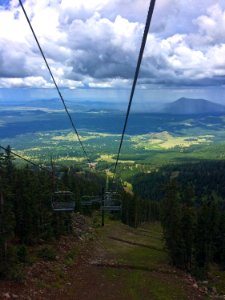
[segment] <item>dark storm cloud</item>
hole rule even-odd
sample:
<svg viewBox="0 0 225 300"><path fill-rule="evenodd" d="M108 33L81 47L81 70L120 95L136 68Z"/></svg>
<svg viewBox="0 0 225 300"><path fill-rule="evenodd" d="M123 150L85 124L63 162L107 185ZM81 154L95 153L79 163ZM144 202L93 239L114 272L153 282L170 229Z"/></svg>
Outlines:
<svg viewBox="0 0 225 300"><path fill-rule="evenodd" d="M83 76L89 76L98 79L115 78L119 77L128 79L133 77L133 75L137 59L138 51L142 30L142 26L135 24L130 25L127 21L119 17L113 22L106 19L101 19L98 15L85 22L80 20L73 23L70 28L68 38L68 43L72 50L72 58L66 62L72 67L71 78L73 78L74 74L79 74ZM124 34L124 24L130 32Z"/></svg>
<svg viewBox="0 0 225 300"><path fill-rule="evenodd" d="M12 43L12 42L5 40L0 40L0 77L11 78L19 77L23 78L27 76L31 75L31 69L29 65L27 63L26 56L25 56L23 51L22 50L22 45Z"/></svg>
<svg viewBox="0 0 225 300"><path fill-rule="evenodd" d="M97 79L112 78L120 77L121 78L131 79L133 76L135 68L135 61L136 57L128 53L123 53L118 49L106 48L102 48L102 50L98 52L95 48L90 48L89 52L84 50L79 52L74 56L72 60L69 61L69 64L73 66L71 75L71 79L73 76L72 74L79 74L83 76L90 76Z"/></svg>

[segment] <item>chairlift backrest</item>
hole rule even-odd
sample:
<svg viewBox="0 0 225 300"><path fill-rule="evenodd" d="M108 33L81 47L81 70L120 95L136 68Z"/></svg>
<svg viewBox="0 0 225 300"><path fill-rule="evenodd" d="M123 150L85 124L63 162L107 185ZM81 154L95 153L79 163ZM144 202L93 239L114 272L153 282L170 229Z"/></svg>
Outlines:
<svg viewBox="0 0 225 300"><path fill-rule="evenodd" d="M115 206L117 204L120 203L121 203L121 195L117 192L116 192L109 191L105 193L105 203L111 203L113 206L113 202Z"/></svg>
<svg viewBox="0 0 225 300"><path fill-rule="evenodd" d="M105 193L104 202L104 206L101 207L101 210L112 212L115 211L121 211L121 197L119 193L118 192L108 191L106 192Z"/></svg>
<svg viewBox="0 0 225 300"><path fill-rule="evenodd" d="M75 207L75 200L74 195L72 192L68 191L56 191L58 192L54 192L52 196L52 207L53 211L57 211L57 212L61 211L68 212L74 211Z"/></svg>

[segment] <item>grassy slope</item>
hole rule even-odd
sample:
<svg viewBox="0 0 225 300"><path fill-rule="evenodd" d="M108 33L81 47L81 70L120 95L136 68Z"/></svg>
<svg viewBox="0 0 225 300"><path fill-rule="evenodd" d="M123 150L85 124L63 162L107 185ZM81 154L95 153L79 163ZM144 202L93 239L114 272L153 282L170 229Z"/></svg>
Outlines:
<svg viewBox="0 0 225 300"><path fill-rule="evenodd" d="M176 299L204 299L196 289L195 291L187 280L187 276L180 272L170 267L168 263L168 257L163 245L161 228L159 224L154 224L146 225L138 229L133 229L118 223L108 223L103 230L100 228L100 233L105 249L113 259L113 263L109 263L109 266L104 269L108 279L113 280L115 284L119 281L122 284L124 297L133 300L161 299L165 300Z"/></svg>
<svg viewBox="0 0 225 300"><path fill-rule="evenodd" d="M120 223L106 219L106 224L104 228L100 227L85 234L79 239L72 237L63 238L52 245L53 249L57 252L57 260L45 261L35 260L33 264L27 267L27 277L24 283L19 283L7 281L0 281L0 299L6 299L10 295L16 295L18 299L49 300L47 299L62 300L78 299L81 300L169 300L206 299L193 285L194 281L190 279L187 275L171 267L168 263L168 257L163 245L161 228L159 224L148 224L137 229L134 229ZM95 217L95 226L98 225L99 219ZM91 224L90 225L86 228L91 228Z"/></svg>

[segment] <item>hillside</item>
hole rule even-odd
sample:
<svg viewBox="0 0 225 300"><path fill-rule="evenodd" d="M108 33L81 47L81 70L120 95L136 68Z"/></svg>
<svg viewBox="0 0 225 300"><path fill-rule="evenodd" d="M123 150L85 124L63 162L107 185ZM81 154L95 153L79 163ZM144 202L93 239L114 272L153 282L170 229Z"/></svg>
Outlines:
<svg viewBox="0 0 225 300"><path fill-rule="evenodd" d="M225 111L225 106L218 104L212 102L204 99L199 99L187 98L183 97L167 105L163 110L164 113L183 115L188 114L199 114L220 113L224 113Z"/></svg>
<svg viewBox="0 0 225 300"><path fill-rule="evenodd" d="M167 140L171 138L173 136L167 131L161 131L163 132L151 133L150 136L152 139L156 139Z"/></svg>
<svg viewBox="0 0 225 300"><path fill-rule="evenodd" d="M179 270L172 267L168 264L168 257L163 245L161 228L159 224L147 224L137 229L131 228L118 222L107 220L106 227L96 229L92 228L91 220L86 218L88 232L83 231L79 238L71 237L64 237L59 241L53 245L57 252L57 259L37 261L32 265L27 267L27 275L23 283L8 281L0 281L0 299L27 299L42 300L46 299L65 300L75 299L84 300L92 300L96 299L101 300L153 300L161 299L168 300L173 299L177 300L184 299L200 300L205 298L202 288L198 287L196 282L190 276ZM83 218L81 215L79 219L83 225Z"/></svg>

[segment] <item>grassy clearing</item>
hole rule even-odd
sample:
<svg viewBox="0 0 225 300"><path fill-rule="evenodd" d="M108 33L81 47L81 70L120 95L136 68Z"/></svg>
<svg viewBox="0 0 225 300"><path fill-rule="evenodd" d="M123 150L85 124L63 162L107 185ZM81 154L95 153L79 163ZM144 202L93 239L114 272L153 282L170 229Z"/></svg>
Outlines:
<svg viewBox="0 0 225 300"><path fill-rule="evenodd" d="M159 133L155 133L143 135L136 136L130 139L135 143L134 147L138 149L139 148L141 148L145 150L158 150L162 149L166 150L171 149L175 147L187 148L193 146L191 145L196 145L206 143L211 143L212 141L213 136L211 135L197 136L174 136L170 134L167 132L161 132Z"/></svg>
<svg viewBox="0 0 225 300"><path fill-rule="evenodd" d="M212 265L210 269L210 276L211 280L209 281L207 286L208 286L209 289L215 287L218 293L221 294L225 295L225 271L220 269L217 265Z"/></svg>
<svg viewBox="0 0 225 300"><path fill-rule="evenodd" d="M89 140L102 138L107 137L114 137L112 138L120 137L120 135L118 134L101 133L97 132L90 132L82 131L81 133L81 137L82 141L87 141ZM78 141L77 137L75 136L73 132L71 132L67 133L67 129L63 131L62 130L60 134L58 131L57 135L52 136L51 140L60 141Z"/></svg>
<svg viewBox="0 0 225 300"><path fill-rule="evenodd" d="M99 155L101 156L96 160L99 161L105 161L109 163L114 163L115 161L116 160L111 157L114 155L101 154L103 155Z"/></svg>
<svg viewBox="0 0 225 300"><path fill-rule="evenodd" d="M185 281L183 272L181 278L179 272L171 267L168 262L168 256L164 247L164 243L162 237L162 229L158 223L147 225L137 229L133 229L121 224L108 221L104 229L99 229L101 236L103 233L103 243L106 250L114 260L113 266L104 269L107 277L115 283L119 281L123 286L123 292L127 299L136 300L151 300L190 299L204 299L195 297L195 292Z"/></svg>
<svg viewBox="0 0 225 300"><path fill-rule="evenodd" d="M167 263L168 259L167 255L163 248L162 234L160 228L160 224L152 224L150 232L148 225L146 230L145 227L137 229L126 228L126 226L122 226L119 224L119 228L111 233L109 230L107 239L105 242L109 248L109 252L117 256L118 262L126 264L133 265L137 264L141 266L145 266L150 268L159 267L159 264L163 264ZM112 242L112 237L119 238L119 241L115 240ZM141 246L135 246L130 243L136 243ZM120 248L119 254L118 253L118 248Z"/></svg>
<svg viewBox="0 0 225 300"><path fill-rule="evenodd" d="M152 299L156 300L185 299L191 299L186 294L184 289L180 285L179 287L179 282L174 281L171 285L171 279L169 279L165 276L160 277L156 274L149 274L142 271L132 271L132 273L125 270L120 271L116 270L117 271L113 270L113 273L107 275L121 280L122 278L124 285L124 293L129 299L134 300L147 300Z"/></svg>
<svg viewBox="0 0 225 300"><path fill-rule="evenodd" d="M102 154L97 160L98 161L104 161L110 163L115 163L116 159L112 157L115 155ZM120 163L130 164L134 164L136 162L133 160L120 160Z"/></svg>

